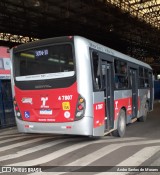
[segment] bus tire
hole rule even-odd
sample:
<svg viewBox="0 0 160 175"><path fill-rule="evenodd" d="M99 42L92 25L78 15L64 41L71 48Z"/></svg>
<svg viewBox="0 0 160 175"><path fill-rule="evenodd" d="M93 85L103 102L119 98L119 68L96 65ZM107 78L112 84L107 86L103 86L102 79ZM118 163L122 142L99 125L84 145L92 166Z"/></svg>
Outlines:
<svg viewBox="0 0 160 175"><path fill-rule="evenodd" d="M148 102L146 102L144 110L144 115L139 118L138 117L138 121L143 122L145 122L147 118L147 116L149 109Z"/></svg>
<svg viewBox="0 0 160 175"><path fill-rule="evenodd" d="M119 113L118 121L117 125L117 129L113 131L113 136L119 137L123 137L125 135L126 127L126 119L125 110L121 109Z"/></svg>

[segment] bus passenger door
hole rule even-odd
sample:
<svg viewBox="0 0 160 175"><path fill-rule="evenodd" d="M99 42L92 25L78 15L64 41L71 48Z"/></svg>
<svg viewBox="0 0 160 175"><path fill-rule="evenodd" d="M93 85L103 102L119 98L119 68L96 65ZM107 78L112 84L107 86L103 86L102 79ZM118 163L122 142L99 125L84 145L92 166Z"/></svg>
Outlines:
<svg viewBox="0 0 160 175"><path fill-rule="evenodd" d="M113 92L113 78L112 63L107 61L105 61L103 60L101 65L102 71L102 78L103 82L102 80L103 85L102 85L104 92L105 104L106 108L105 117L105 132L106 132L113 128L114 123L113 112L114 105Z"/></svg>
<svg viewBox="0 0 160 175"><path fill-rule="evenodd" d="M137 117L138 105L138 90L137 75L137 70L132 68L130 68L130 77L132 92L132 118L133 118Z"/></svg>

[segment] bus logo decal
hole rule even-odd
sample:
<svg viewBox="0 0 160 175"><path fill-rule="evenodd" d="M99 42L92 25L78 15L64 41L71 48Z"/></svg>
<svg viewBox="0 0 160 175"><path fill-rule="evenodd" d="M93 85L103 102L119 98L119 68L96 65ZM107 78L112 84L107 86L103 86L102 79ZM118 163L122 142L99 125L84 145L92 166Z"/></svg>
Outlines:
<svg viewBox="0 0 160 175"><path fill-rule="evenodd" d="M115 110L118 110L118 101L115 101Z"/></svg>
<svg viewBox="0 0 160 175"><path fill-rule="evenodd" d="M41 99L42 103L41 108L48 108L50 106L46 106L46 101L48 101L48 97L41 97Z"/></svg>
<svg viewBox="0 0 160 175"><path fill-rule="evenodd" d="M32 104L32 98L22 98L22 103L27 103Z"/></svg>
<svg viewBox="0 0 160 175"><path fill-rule="evenodd" d="M132 109L130 98L129 99L128 106L127 111L133 110Z"/></svg>

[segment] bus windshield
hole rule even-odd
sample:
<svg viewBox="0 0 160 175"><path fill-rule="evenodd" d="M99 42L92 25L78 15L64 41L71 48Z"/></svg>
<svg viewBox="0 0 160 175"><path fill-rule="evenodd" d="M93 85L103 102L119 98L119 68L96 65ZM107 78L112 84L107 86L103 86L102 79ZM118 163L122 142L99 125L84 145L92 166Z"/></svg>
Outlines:
<svg viewBox="0 0 160 175"><path fill-rule="evenodd" d="M32 49L26 50L20 52L16 52L14 55L14 69L15 67L14 73L17 81L25 80L26 76L28 81L29 80L37 80L35 79L39 77L34 75L41 75L41 79L43 78L42 74L47 74L49 78L45 77L43 77L48 79L53 78L57 76L57 78L69 76L73 76L74 74L74 63L73 59L72 46L69 44L65 44L61 45L56 45L37 47Z"/></svg>

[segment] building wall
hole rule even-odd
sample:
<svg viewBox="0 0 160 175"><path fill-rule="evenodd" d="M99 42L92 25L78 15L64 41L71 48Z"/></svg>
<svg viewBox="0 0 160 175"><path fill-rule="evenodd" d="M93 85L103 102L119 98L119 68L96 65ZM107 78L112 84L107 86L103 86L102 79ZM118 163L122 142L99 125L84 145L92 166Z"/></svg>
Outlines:
<svg viewBox="0 0 160 175"><path fill-rule="evenodd" d="M9 51L8 53L9 48L0 46L0 79L10 79L10 56Z"/></svg>

